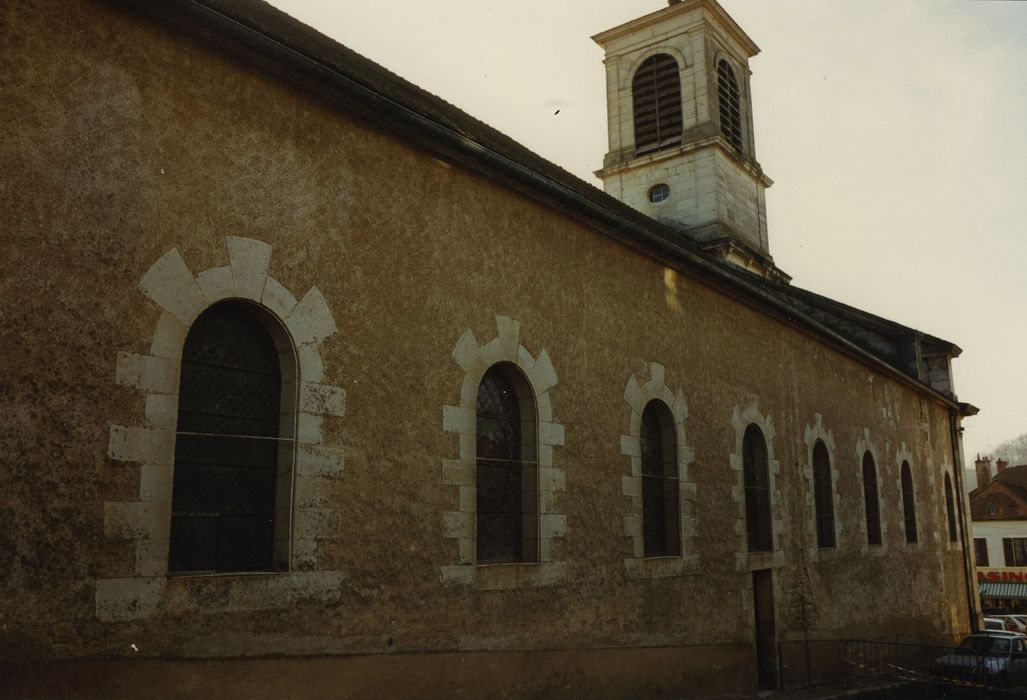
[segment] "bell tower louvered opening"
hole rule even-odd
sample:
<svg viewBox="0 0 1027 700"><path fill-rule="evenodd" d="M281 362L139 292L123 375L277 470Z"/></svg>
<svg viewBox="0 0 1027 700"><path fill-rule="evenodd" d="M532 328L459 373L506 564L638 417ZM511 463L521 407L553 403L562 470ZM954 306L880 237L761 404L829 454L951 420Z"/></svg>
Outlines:
<svg viewBox="0 0 1027 700"><path fill-rule="evenodd" d="M632 84L635 148L636 156L681 144L682 132L681 87L678 65L674 58L666 54L656 54L645 60L635 73Z"/></svg>
<svg viewBox="0 0 1027 700"><path fill-rule="evenodd" d="M742 150L742 134L740 100L738 84L734 72L725 59L718 62L717 70L720 128L723 135L727 138L728 142L738 150Z"/></svg>

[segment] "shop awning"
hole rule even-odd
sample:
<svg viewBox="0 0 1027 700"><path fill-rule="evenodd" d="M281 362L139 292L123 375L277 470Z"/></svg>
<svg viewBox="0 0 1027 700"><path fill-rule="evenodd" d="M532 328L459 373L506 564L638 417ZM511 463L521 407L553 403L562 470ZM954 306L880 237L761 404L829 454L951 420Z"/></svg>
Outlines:
<svg viewBox="0 0 1027 700"><path fill-rule="evenodd" d="M980 596L984 598L1027 599L1027 583L1009 582L980 582Z"/></svg>

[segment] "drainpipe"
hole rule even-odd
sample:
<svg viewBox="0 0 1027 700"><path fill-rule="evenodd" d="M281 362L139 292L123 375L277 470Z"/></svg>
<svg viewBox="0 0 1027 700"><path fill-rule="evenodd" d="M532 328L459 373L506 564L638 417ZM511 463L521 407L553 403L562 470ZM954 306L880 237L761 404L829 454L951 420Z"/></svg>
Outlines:
<svg viewBox="0 0 1027 700"><path fill-rule="evenodd" d="M971 632L979 632L979 616L977 608L974 587L976 583L973 578L973 564L970 558L972 549L968 544L966 513L963 506L966 495L963 484L963 473L964 467L961 446L961 438L962 428L960 424L961 417L975 415L978 411L976 407L961 403L958 411L950 411L950 439L952 450L954 467L955 487L958 495L956 499L957 509L959 516L959 535L963 553L962 560Z"/></svg>

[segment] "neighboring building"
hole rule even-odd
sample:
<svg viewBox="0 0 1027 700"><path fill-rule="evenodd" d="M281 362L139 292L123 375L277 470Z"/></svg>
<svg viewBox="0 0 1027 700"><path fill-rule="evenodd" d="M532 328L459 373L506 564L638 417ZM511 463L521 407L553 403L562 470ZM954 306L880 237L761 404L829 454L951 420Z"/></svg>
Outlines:
<svg viewBox="0 0 1027 700"><path fill-rule="evenodd" d="M967 633L977 612L961 476L960 422L975 409L957 400L952 379L954 344L792 286L771 256L762 193L770 183L755 158L748 61L758 48L714 0L685 0L596 36L605 49L611 138L600 192L476 120L259 1L249 0L11 0L3 10L0 79L8 138L0 140L4 371L0 405L0 567L0 696L204 695L297 697L726 696L836 676L844 639L865 638L943 643Z"/></svg>
<svg viewBox="0 0 1027 700"><path fill-rule="evenodd" d="M998 611L1027 613L1027 465L1008 467L1008 461L997 459L993 465L989 457L977 459L975 463L978 487L970 493L973 545L981 601L985 611Z"/></svg>

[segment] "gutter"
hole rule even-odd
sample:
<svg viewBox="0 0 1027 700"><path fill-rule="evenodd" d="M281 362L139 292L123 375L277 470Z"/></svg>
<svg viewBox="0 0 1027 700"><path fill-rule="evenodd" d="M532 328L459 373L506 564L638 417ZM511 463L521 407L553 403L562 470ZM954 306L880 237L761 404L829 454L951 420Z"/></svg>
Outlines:
<svg viewBox="0 0 1027 700"><path fill-rule="evenodd" d="M720 290L750 305L769 307L785 320L832 342L838 349L953 410L959 410L955 401L871 354L797 309L788 305L693 251L672 233L660 234L655 231L659 224L640 213L637 217L649 226L643 226L560 183L410 108L372 87L362 84L343 72L199 0L122 0L118 3L140 8L148 13L209 41L213 31L241 47L271 59L278 66L286 66L303 78L341 108L374 117L373 126L383 129L383 116L406 134L409 128L423 147L456 159L488 174L497 174L518 184L537 200L541 191L550 202L572 209L567 213L606 235L662 261L688 265L702 274ZM307 28L295 19L289 20Z"/></svg>
<svg viewBox="0 0 1027 700"><path fill-rule="evenodd" d="M959 536L962 547L962 564L967 601L970 630L973 634L980 631L979 627L980 619L974 588L976 582L973 577L974 565L970 558L972 550L968 545L969 539L967 533L966 513L964 509L964 500L966 496L963 484L963 476L964 467L961 446L961 417L966 414L966 410L961 406L959 410L950 412L949 420L950 428L950 440L953 457L957 510L959 517Z"/></svg>

